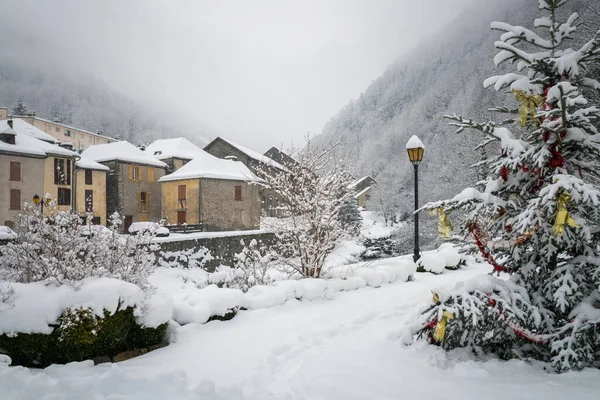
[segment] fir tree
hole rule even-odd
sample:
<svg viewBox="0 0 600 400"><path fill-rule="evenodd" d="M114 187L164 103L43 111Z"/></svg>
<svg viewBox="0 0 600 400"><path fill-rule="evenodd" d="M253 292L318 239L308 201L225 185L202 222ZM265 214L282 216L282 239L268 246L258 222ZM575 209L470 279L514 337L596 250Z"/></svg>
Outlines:
<svg viewBox="0 0 600 400"><path fill-rule="evenodd" d="M531 357L550 362L557 371L600 365L600 257L598 228L600 220L600 191L597 184L600 177L600 143L595 125L600 118L600 110L581 95L584 88L599 90L600 84L586 74L600 59L600 31L576 51L564 46L569 39L576 39L577 13L559 22L559 9L570 0L539 0L539 7L545 15L535 20L534 30L499 22L492 23L491 28L503 32L495 45L499 51L494 60L496 64L511 63L517 71L487 79L483 84L499 90L510 89L517 102L495 110L518 116L500 122L476 123L456 115L448 116L459 129L472 128L484 132L488 138L481 144L500 143L501 153L479 163L487 168L488 176L475 188L469 188L450 200L427 204L426 209L444 208L446 212L461 208L469 213L462 230L473 239L473 246L497 271L511 274L509 281L493 278L475 280L434 295L434 305L424 313L420 334L446 348L470 347L478 353L495 353L504 358ZM489 221L484 228L481 221Z"/></svg>
<svg viewBox="0 0 600 400"><path fill-rule="evenodd" d="M19 116L23 116L27 115L28 111L28 109L24 103L23 98L19 97L16 103L12 109L12 114L15 115Z"/></svg>

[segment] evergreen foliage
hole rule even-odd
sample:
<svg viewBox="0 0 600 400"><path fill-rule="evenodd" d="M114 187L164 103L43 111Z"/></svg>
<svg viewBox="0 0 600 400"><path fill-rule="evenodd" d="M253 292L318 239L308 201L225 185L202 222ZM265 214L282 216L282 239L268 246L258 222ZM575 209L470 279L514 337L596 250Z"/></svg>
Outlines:
<svg viewBox="0 0 600 400"><path fill-rule="evenodd" d="M420 333L447 348L471 346L477 353L496 353L504 357L531 357L550 362L556 371L562 371L600 365L600 253L598 240L600 189L597 184L600 177L600 142L595 124L600 118L600 110L583 96L583 88L600 91L600 83L586 74L600 61L600 30L575 50L568 48L571 39L576 38L578 15L574 13L562 20L561 9L570 0L539 0L539 7L544 15L536 19L533 30L500 22L491 23L492 29L503 32L495 45L499 51L494 60L496 64L511 63L517 71L487 79L483 84L499 90L510 89L518 102L495 109L509 117L498 124L494 122L477 123L457 115L448 116L459 132L468 127L482 132L487 136L481 147L497 142L502 153L487 158L477 166L487 168L488 176L475 187L467 189L452 199L428 204L427 209L444 208L447 213L458 208L468 213L461 230L474 239L473 247L499 272L511 273L509 282L483 280L447 293L438 293L431 309L424 314L424 326ZM485 219L487 223L485 239L481 227Z"/></svg>
<svg viewBox="0 0 600 400"><path fill-rule="evenodd" d="M22 116L23 116L27 115L28 111L28 110L24 102L22 97L19 97L17 101L11 110L13 115Z"/></svg>

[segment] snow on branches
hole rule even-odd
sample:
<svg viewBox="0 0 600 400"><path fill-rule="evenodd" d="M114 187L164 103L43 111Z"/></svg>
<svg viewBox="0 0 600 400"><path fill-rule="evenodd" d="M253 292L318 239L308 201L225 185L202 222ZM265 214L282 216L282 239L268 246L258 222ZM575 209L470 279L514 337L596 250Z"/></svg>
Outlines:
<svg viewBox="0 0 600 400"><path fill-rule="evenodd" d="M334 143L320 147L307 139L306 147L296 154L296 162L286 164L286 170L281 170L271 166L265 165L255 171L256 179L254 183L260 185L264 191L274 195L280 207L286 212L284 218L270 218L265 223L266 227L278 234L280 241L280 254L285 256L289 265L306 277L319 277L322 271L327 256L346 238L357 234L355 227L344 218L349 206L355 207L354 194L349 187L354 180L345 163L338 154L339 144Z"/></svg>
<svg viewBox="0 0 600 400"><path fill-rule="evenodd" d="M564 48L564 43L576 43L577 24L578 14L569 15L563 23L559 21L559 8L569 0L540 0L540 9L550 13L535 21L533 30L498 22L492 23L492 29L503 32L495 45L499 52L495 59L496 64L512 63L518 71L485 79L484 86L494 86L496 90L511 89L518 107L497 107L495 111L518 114L516 118L498 124L494 122L478 123L457 115L447 116L459 132L467 128L482 131L487 137L481 146L498 142L501 152L479 163L488 169L487 177L474 188L467 189L453 199L429 204L422 208L467 211L463 232L473 238L474 247L495 269L512 274L507 297L503 299L502 312L494 311L501 299L489 291L451 295L433 307L439 320L447 307L455 317L444 320L448 327L443 347L471 346L478 352L492 352L517 346L510 356L532 356L552 363L557 371L600 365L600 344L599 323L600 254L598 232L600 221L600 143L596 126L600 118L600 109L585 98L580 88L599 88L599 83L584 74L600 60L600 30L577 49ZM516 308L506 302L517 292L523 293ZM507 334L501 327L507 321L514 334ZM482 221L486 221L485 241L480 234ZM474 315L466 313L475 306ZM480 322L472 323L475 314ZM433 326L424 330L432 334ZM520 327L515 331L510 323ZM513 129L509 124L521 125ZM495 341L485 339L491 335Z"/></svg>

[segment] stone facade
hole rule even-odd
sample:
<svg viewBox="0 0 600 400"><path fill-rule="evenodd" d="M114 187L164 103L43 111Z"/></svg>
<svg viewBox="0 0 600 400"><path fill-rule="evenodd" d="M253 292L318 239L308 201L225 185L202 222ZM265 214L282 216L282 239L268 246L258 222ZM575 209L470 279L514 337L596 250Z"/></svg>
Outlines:
<svg viewBox="0 0 600 400"><path fill-rule="evenodd" d="M260 165L260 162L248 156L248 155L226 141L218 137L207 145L203 150L214 156L219 158L224 159L228 157L236 157L237 161L241 162L249 168L254 173Z"/></svg>
<svg viewBox="0 0 600 400"><path fill-rule="evenodd" d="M126 218L126 222L157 221L161 219L162 208L161 193L161 185L158 181L161 177L165 175L165 170L159 167L139 165L117 161L102 162L102 164L110 168L107 179L106 187L107 205L107 215L117 212ZM138 176L132 178L131 172L133 168L137 168ZM141 192L145 193L146 200L144 203L141 197Z"/></svg>
<svg viewBox="0 0 600 400"><path fill-rule="evenodd" d="M185 224L202 224L205 231L222 231L258 229L260 224L260 200L258 187L242 181L200 178L162 182L162 199L163 209L162 216L168 224L178 224L178 212L182 218L185 211ZM181 186L184 186L185 200L180 199L179 192Z"/></svg>

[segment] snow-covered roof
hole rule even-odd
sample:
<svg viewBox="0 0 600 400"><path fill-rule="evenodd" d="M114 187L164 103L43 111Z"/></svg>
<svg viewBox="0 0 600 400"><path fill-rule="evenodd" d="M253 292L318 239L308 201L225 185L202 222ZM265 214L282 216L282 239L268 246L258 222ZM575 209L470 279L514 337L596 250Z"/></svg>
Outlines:
<svg viewBox="0 0 600 400"><path fill-rule="evenodd" d="M415 135L413 135L406 144L406 149L422 148L424 149L425 147L421 140Z"/></svg>
<svg viewBox="0 0 600 400"><path fill-rule="evenodd" d="M109 169L108 167L104 165L90 159L83 157L80 158L80 159L76 161L76 167L80 168L81 169L86 169L99 170L108 171Z"/></svg>
<svg viewBox="0 0 600 400"><path fill-rule="evenodd" d="M120 141L111 143L90 146L82 152L81 156L83 157L100 163L110 161L117 161L154 166L163 168L167 166L165 163L146 153L127 141Z"/></svg>
<svg viewBox="0 0 600 400"><path fill-rule="evenodd" d="M354 181L348 185L348 188L354 188L356 187L365 181L369 179L370 179L373 181L375 180L368 175L364 177L356 180Z"/></svg>
<svg viewBox="0 0 600 400"><path fill-rule="evenodd" d="M160 182L179 180L202 178L219 179L244 181L248 181L254 179L254 177L250 170L241 162L217 158L202 150L194 159L183 166L176 171L159 179Z"/></svg>
<svg viewBox="0 0 600 400"><path fill-rule="evenodd" d="M13 129L11 130L6 119L5 120L0 121L0 132L13 132L15 135L15 144L10 144L0 141L0 152L7 152L14 153L36 157L45 157L49 155L56 155L70 157L78 157L78 154L70 150L62 148L58 146L36 138L28 134L26 129L23 129L23 124L32 126L21 120L22 124L14 124L18 120L13 120Z"/></svg>
<svg viewBox="0 0 600 400"><path fill-rule="evenodd" d="M373 186L369 186L360 191L355 194L354 193L354 198L358 198L370 190Z"/></svg>
<svg viewBox="0 0 600 400"><path fill-rule="evenodd" d="M220 138L220 139L224 141L244 153L249 157L253 159L268 165L285 171L287 169L279 163L269 157L264 155L260 153L226 139ZM219 139L219 138L215 139L215 140Z"/></svg>
<svg viewBox="0 0 600 400"><path fill-rule="evenodd" d="M171 158L177 158L191 160L204 151L198 146L186 139L181 137L179 138L165 139L157 140L152 143L146 148L145 153L158 159L163 160Z"/></svg>
<svg viewBox="0 0 600 400"><path fill-rule="evenodd" d="M111 140L116 141L117 139L104 135L84 129L77 127L76 127L59 122L54 121L46 119L36 116L26 116L29 118L33 118L43 122L50 123L56 125L61 126L64 128L75 130L96 136L107 139Z"/></svg>
<svg viewBox="0 0 600 400"><path fill-rule="evenodd" d="M55 138L23 120L18 118L13 118L13 129L17 132L21 133L26 134L35 138L41 140L51 143L58 143L59 141Z"/></svg>

